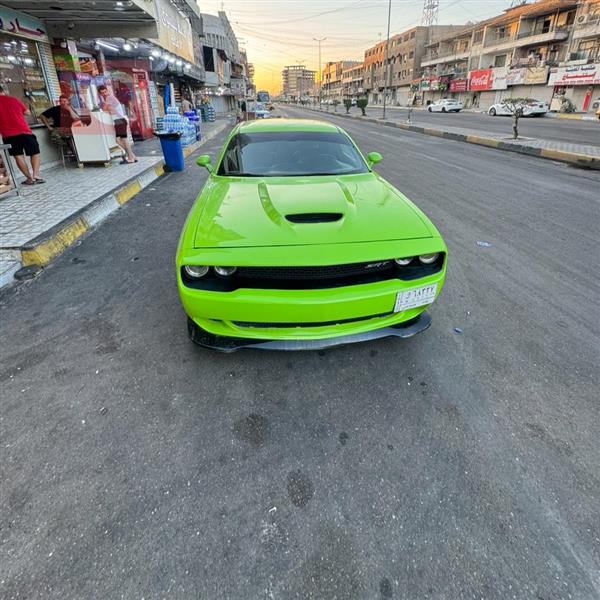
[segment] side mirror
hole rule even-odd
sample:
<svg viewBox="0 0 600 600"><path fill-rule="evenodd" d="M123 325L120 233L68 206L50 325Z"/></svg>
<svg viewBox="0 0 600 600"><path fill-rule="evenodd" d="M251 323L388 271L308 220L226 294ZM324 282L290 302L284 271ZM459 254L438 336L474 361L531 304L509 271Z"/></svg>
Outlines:
<svg viewBox="0 0 600 600"><path fill-rule="evenodd" d="M369 167L371 167L376 164L377 164L383 160L383 158L381 154L377 152L372 152L368 154L368 161Z"/></svg>
<svg viewBox="0 0 600 600"><path fill-rule="evenodd" d="M213 171L213 167L211 163L211 159L210 155L200 155L197 160L196 163L197 165L206 168L211 174Z"/></svg>

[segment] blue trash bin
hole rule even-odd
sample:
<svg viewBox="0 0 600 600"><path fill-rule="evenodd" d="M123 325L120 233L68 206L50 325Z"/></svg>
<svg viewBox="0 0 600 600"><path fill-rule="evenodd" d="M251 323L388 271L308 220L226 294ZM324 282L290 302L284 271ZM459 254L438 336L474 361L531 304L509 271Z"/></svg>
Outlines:
<svg viewBox="0 0 600 600"><path fill-rule="evenodd" d="M185 168L185 162L181 140L181 132L155 132L155 134L160 140L162 150L166 166L166 170L171 171L183 171Z"/></svg>

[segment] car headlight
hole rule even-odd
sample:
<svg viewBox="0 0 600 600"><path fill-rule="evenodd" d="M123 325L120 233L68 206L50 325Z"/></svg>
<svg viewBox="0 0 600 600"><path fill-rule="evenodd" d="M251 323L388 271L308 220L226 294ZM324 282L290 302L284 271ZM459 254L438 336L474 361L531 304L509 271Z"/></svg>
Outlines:
<svg viewBox="0 0 600 600"><path fill-rule="evenodd" d="M219 275L224 276L229 276L233 274L236 270L236 267L214 267L215 272Z"/></svg>
<svg viewBox="0 0 600 600"><path fill-rule="evenodd" d="M204 276L209 272L209 266L195 266L187 265L183 267L185 272L189 277L196 279L202 278Z"/></svg>
<svg viewBox="0 0 600 600"><path fill-rule="evenodd" d="M437 259L439 255L438 253L434 253L434 254L421 255L419 256L419 260L422 264L429 265L434 263Z"/></svg>
<svg viewBox="0 0 600 600"><path fill-rule="evenodd" d="M410 264L414 257L407 257L403 258L399 258L395 259L396 264L400 266L406 266Z"/></svg>

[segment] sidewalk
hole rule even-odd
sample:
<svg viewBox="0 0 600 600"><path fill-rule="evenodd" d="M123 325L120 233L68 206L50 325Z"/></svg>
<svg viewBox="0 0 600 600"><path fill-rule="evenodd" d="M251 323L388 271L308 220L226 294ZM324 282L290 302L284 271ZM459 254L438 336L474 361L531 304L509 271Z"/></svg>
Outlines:
<svg viewBox="0 0 600 600"><path fill-rule="evenodd" d="M349 115L342 113L333 113L305 107L293 107L312 111L324 115L330 114L341 117L366 122L376 123L413 132L490 147L503 150L516 152L567 163L582 167L600 170L600 147L581 144L576 144L526 137L521 137L516 140L504 134L488 133L482 134L481 130L469 129L438 125L431 127L410 124L405 121L394 121L358 115Z"/></svg>
<svg viewBox="0 0 600 600"><path fill-rule="evenodd" d="M0 288L12 282L14 274L24 266L43 266L47 264L88 231L150 184L164 173L164 162L158 139L152 139L136 143L134 147L139 162L131 165L120 165L115 159L109 167L88 166L80 170L75 166L49 168L42 173L47 183L33 186L21 186L21 196L12 195L0 201ZM228 117L211 123L203 123L203 139L183 151L188 156L232 123Z"/></svg>

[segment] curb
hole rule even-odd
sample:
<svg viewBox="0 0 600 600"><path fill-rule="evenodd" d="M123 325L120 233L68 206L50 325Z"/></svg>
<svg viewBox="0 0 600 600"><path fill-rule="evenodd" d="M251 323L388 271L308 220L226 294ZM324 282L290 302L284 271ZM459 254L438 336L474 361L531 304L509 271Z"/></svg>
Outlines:
<svg viewBox="0 0 600 600"><path fill-rule="evenodd" d="M363 122L378 123L382 125L401 129L412 132L489 147L500 150L519 153L546 159L562 162L583 168L600 170L600 157L566 151L547 149L495 139L477 135L456 133L447 131L402 123L339 113L329 113L308 108L313 112L321 114L330 114Z"/></svg>
<svg viewBox="0 0 600 600"><path fill-rule="evenodd" d="M165 162L161 161L133 178L122 186L97 199L40 235L24 244L20 250L21 258L19 266L26 267L35 265L41 267L46 266L112 213L116 211L130 201L145 188L165 173ZM229 121L225 120L208 133L198 142L184 149L184 157L187 158L208 141L220 133L230 125ZM15 268L9 277L2 277L0 288L13 281L12 276L17 269Z"/></svg>

